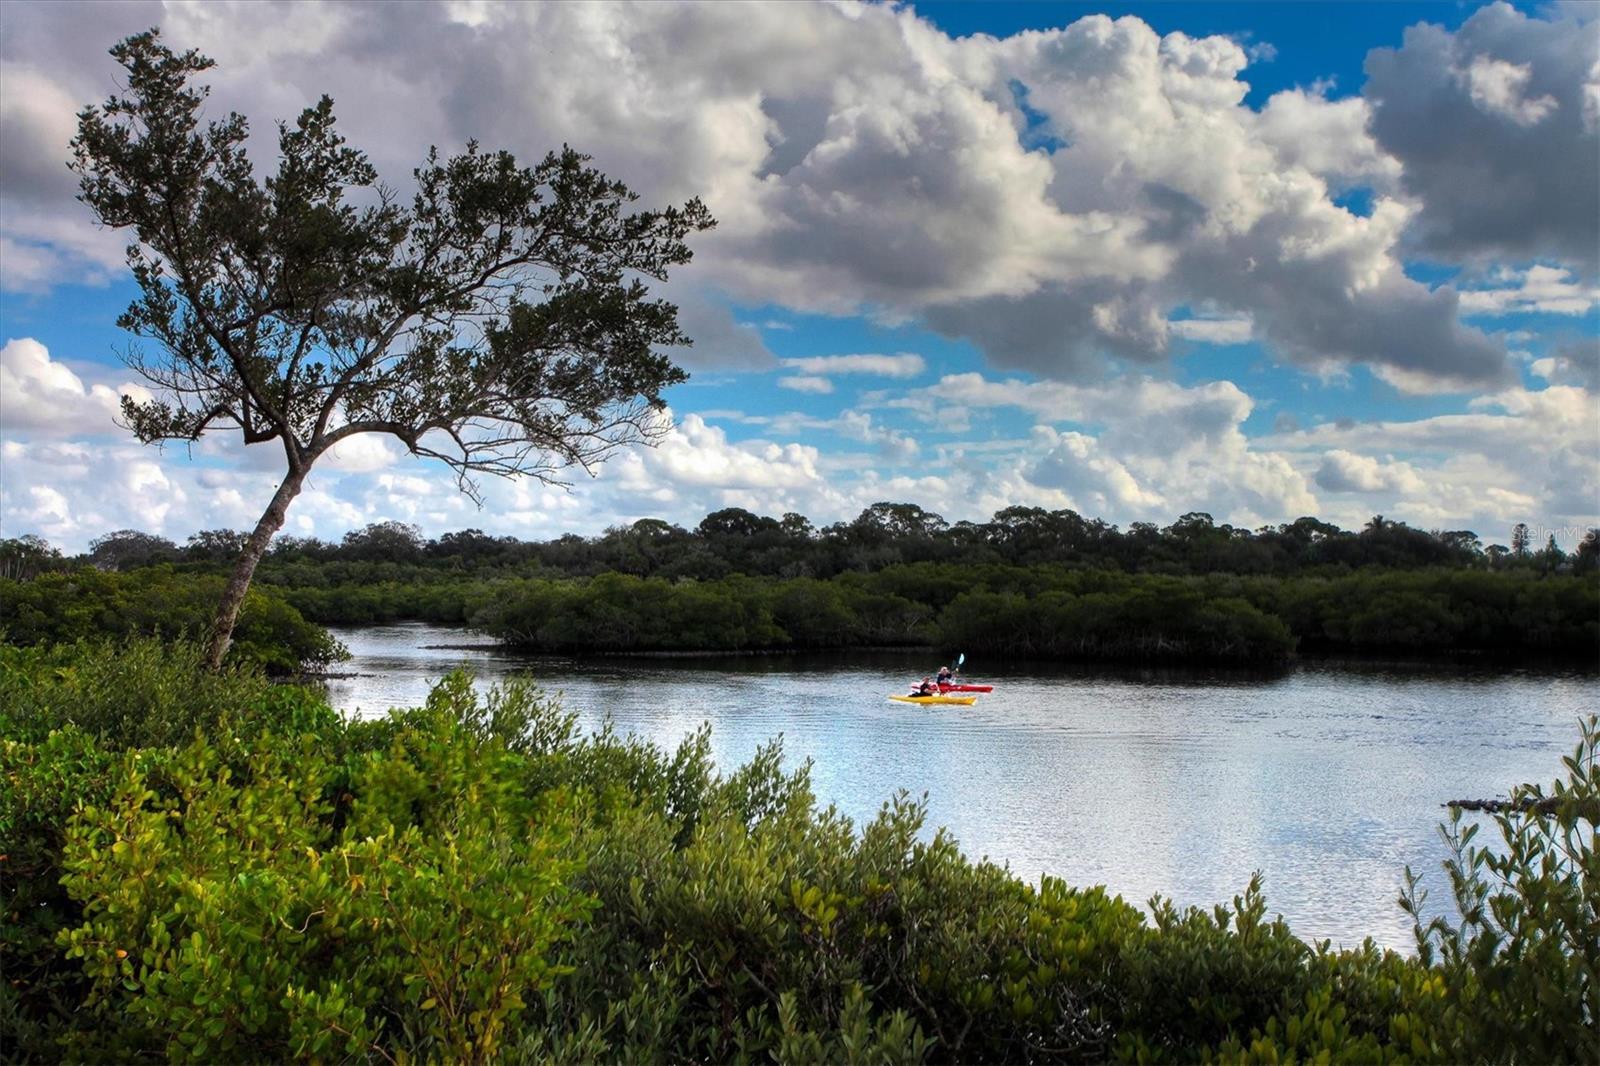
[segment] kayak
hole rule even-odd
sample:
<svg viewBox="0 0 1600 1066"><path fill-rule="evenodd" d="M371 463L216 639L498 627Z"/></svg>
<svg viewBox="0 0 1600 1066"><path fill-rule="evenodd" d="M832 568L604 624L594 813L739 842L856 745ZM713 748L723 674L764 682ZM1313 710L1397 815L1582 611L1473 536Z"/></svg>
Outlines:
<svg viewBox="0 0 1600 1066"><path fill-rule="evenodd" d="M887 698L896 701L917 704L964 705L971 705L976 702L977 696L930 695L926 696L891 695Z"/></svg>
<svg viewBox="0 0 1600 1066"><path fill-rule="evenodd" d="M993 685L973 685L957 683L958 684L941 684L937 686L941 693L956 692L989 693L993 691Z"/></svg>

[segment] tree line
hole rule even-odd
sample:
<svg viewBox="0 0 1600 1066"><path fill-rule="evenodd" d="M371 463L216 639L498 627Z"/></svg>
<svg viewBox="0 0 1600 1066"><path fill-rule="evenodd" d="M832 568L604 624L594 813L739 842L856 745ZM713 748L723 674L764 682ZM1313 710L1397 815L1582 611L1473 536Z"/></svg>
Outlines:
<svg viewBox="0 0 1600 1066"><path fill-rule="evenodd" d="M536 542L469 529L428 538L410 524L388 520L351 531L336 541L290 536L277 537L263 562L262 577L296 585L397 579L410 571L511 572L590 576L613 572L645 577L712 579L733 575L830 578L846 572L871 572L901 564L928 562L1055 564L1129 572L1188 574L1289 574L1337 570L1446 568L1591 573L1600 570L1600 530L1592 529L1572 553L1562 551L1551 534L1538 550L1525 523L1512 530L1512 547L1485 542L1472 530L1422 530L1379 515L1354 532L1311 517L1253 530L1217 522L1206 512L1187 513L1165 527L1141 521L1126 528L1063 510L1016 506L997 511L988 522L949 522L915 504L882 502L864 509L855 519L819 527L795 512L775 518L732 507L710 513L692 529L651 517L592 536L567 535ZM158 563L230 565L246 543L246 533L227 529L198 531L182 545L160 535L124 529L95 538L83 554L68 557L36 535L0 541L0 576L21 577L82 564L120 571Z"/></svg>
<svg viewBox="0 0 1600 1066"><path fill-rule="evenodd" d="M1524 571L1375 570L1326 575L1273 576L1132 574L1064 567L919 563L822 579L738 575L697 582L607 572L592 578L440 575L436 579L294 586L261 583L249 593L231 657L283 673L323 668L344 653L322 626L420 621L473 628L522 649L573 654L793 651L915 646L1001 658L1278 665L1297 652L1426 657L1466 654L1561 657L1593 662L1600 649L1600 582ZM0 615L7 619L4 641L22 646L45 646L107 637L198 635L206 630L209 602L223 576L156 565L121 574L91 569L47 574L27 582L0 578Z"/></svg>
<svg viewBox="0 0 1600 1066"><path fill-rule="evenodd" d="M567 653L722 652L929 646L999 657L1258 664L1282 663L1296 651L1432 656L1467 652L1593 658L1600 649L1600 597L1593 532L1570 557L1557 548L1521 555L1480 550L1471 535L1429 533L1377 518L1355 533L1307 519L1250 533L1191 514L1164 528L1122 530L1069 513L1007 508L990 522L949 524L914 505L879 504L852 521L818 529L797 514L774 520L732 508L710 514L694 531L649 519L596 536L526 542L470 530L425 540L414 527L390 521L350 532L338 543L286 537L269 553L242 624L243 656L279 669L316 668L338 657L337 643L315 637L319 626L415 621L468 626L520 648ZM31 543L27 560L7 542L13 578L0 577L0 601L12 643L36 644L106 635L195 632L241 534L199 532L183 547L148 534L124 531L95 541L86 555L70 560Z"/></svg>

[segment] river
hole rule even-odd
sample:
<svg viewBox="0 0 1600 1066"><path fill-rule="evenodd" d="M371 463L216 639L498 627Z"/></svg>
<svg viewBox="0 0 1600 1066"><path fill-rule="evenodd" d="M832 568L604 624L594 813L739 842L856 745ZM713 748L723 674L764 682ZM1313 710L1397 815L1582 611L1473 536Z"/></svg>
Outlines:
<svg viewBox="0 0 1600 1066"><path fill-rule="evenodd" d="M464 663L485 683L525 671L592 730L605 720L669 749L707 721L718 768L731 771L766 741L782 733L787 766L811 758L813 790L858 823L871 817L897 788L928 797L929 827L946 826L971 857L986 856L1030 881L1045 873L1078 885L1101 884L1140 905L1154 894L1205 906L1229 900L1261 870L1271 913L1283 913L1298 936L1355 946L1366 935L1385 946L1412 949L1411 923L1395 904L1406 863L1424 874L1437 905L1448 897L1437 828L1449 799L1496 797L1520 781L1553 781L1578 737L1578 718L1600 704L1600 676L1577 670L1303 663L1277 676L1202 670L1140 671L1070 668L1049 664L966 664L969 679L997 686L971 707L922 708L886 700L938 665L912 653L756 657L580 660L515 655L462 630L414 624L334 629L355 656L327 686L336 708L361 715L420 704L441 674Z"/></svg>

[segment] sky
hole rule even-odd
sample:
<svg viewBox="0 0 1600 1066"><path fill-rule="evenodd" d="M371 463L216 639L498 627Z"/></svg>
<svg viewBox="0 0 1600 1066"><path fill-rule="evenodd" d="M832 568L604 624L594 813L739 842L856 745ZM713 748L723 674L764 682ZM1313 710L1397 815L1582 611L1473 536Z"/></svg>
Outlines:
<svg viewBox="0 0 1600 1066"><path fill-rule="evenodd" d="M675 426L656 448L630 450L568 485L486 481L482 507L457 491L451 473L381 436L354 437L318 463L283 532L331 539L375 521L409 521L430 535L471 527L536 540L658 517L689 526L722 506L839 522L877 501L912 501L951 520L983 520L1007 505L1067 508L1125 526L1199 511L1249 529L1312 515L1355 529L1376 513L1426 529L1469 529L1502 544L1519 521L1571 548L1600 514L1600 4L1312 3L935 3L189 4L130 0L113 4L9 2L0 14L0 536L40 535L70 552L122 527L183 539L199 529L252 528L282 475L282 450L214 432L192 446L143 447L115 422L119 392L142 394L114 320L133 296L119 234L95 226L65 165L78 110L117 89L111 44L149 26L216 59L210 108L250 116L258 168L271 165L273 126L330 93L344 134L399 188L432 144L449 153L473 138L531 161L568 142L657 207L699 195L720 222L663 288L695 345L672 353L692 377L666 394Z"/></svg>

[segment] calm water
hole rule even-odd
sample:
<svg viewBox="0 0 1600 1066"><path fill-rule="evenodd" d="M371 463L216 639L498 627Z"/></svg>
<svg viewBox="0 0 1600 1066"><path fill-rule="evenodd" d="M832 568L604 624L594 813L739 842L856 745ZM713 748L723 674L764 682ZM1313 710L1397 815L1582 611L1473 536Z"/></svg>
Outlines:
<svg viewBox="0 0 1600 1066"><path fill-rule="evenodd" d="M1184 904L1210 905L1230 899L1260 869L1272 912L1281 912L1300 936L1354 945L1364 936L1403 950L1411 944L1410 924L1395 905L1405 864L1425 872L1437 903L1446 897L1437 827L1446 799L1497 797L1519 781L1552 781L1577 739L1579 715L1600 704L1600 677L1586 672L1442 669L1309 664L1277 677L1202 671L1164 672L1071 671L1047 665L967 666L969 678L997 685L973 707L923 708L884 699L936 666L924 654L590 661L509 655L481 638L449 628L406 625L335 630L355 656L328 688L337 708L369 715L422 702L431 684L456 665L469 664L485 683L525 670L592 729L608 714L619 727L669 748L708 721L716 764L726 771L747 760L759 744L781 733L790 765L810 757L815 793L860 823L897 789L927 794L930 826L946 825L970 856L987 856L1032 881L1044 872L1079 885L1102 883L1136 904L1159 892Z"/></svg>

